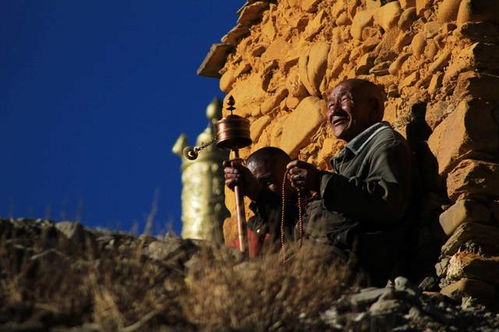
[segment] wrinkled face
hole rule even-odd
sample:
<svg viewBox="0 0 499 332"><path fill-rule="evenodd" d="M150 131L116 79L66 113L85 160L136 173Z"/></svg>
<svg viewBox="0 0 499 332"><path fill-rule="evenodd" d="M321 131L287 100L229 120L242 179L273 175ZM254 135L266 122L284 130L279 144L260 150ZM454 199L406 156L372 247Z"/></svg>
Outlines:
<svg viewBox="0 0 499 332"><path fill-rule="evenodd" d="M347 142L376 122L377 105L375 100L371 97L370 91L366 91L361 85L346 81L340 84L333 89L327 99L328 122L331 124L334 136Z"/></svg>
<svg viewBox="0 0 499 332"><path fill-rule="evenodd" d="M248 163L247 167L256 178L262 186L264 186L273 192L280 195L282 187L282 183L286 165L285 163L277 161L273 163L266 161L253 161Z"/></svg>

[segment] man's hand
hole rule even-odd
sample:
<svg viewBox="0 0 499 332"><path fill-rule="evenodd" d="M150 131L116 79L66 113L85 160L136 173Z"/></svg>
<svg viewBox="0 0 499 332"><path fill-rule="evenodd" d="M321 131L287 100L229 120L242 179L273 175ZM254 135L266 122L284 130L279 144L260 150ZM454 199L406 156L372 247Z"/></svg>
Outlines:
<svg viewBox="0 0 499 332"><path fill-rule="evenodd" d="M255 177L249 170L249 169L242 165L239 160L233 160L229 161L224 161L223 164L224 170L225 184L233 191L235 186L239 186L243 194L255 202L257 200L261 189L261 185Z"/></svg>
<svg viewBox="0 0 499 332"><path fill-rule="evenodd" d="M291 183L292 187L298 190L302 191L306 191L319 192L320 190L321 172L317 169L311 164L298 160L294 160L287 165L288 177Z"/></svg>

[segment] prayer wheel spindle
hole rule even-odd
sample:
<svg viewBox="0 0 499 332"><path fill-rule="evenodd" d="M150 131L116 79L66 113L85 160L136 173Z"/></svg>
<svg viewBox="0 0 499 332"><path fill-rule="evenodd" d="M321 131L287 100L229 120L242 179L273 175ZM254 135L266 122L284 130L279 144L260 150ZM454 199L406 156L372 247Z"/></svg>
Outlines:
<svg viewBox="0 0 499 332"><path fill-rule="evenodd" d="M201 150L214 143L218 148L233 151L234 155L234 162L241 162L239 154L239 149L249 146L252 142L250 135L250 124L248 120L237 115L233 114L235 102L233 97L229 96L227 103L228 105L227 109L231 114L224 118L216 122L216 140L197 146L188 146L183 151L185 157L190 160L195 160ZM239 186L235 186L234 190L236 201L236 208L240 249L241 252L245 252L247 243L246 236L246 219L243 195Z"/></svg>
<svg viewBox="0 0 499 332"><path fill-rule="evenodd" d="M248 120L242 117L233 114L235 102L233 97L229 95L227 109L232 113L216 123L217 128L216 145L219 148L233 151L234 155L234 160L237 162L241 162L239 154L239 149L251 145L252 141L250 135L250 125ZM236 209L238 230L239 246L241 252L245 252L247 243L246 236L246 221L244 201L240 186L235 186L234 190L236 202Z"/></svg>

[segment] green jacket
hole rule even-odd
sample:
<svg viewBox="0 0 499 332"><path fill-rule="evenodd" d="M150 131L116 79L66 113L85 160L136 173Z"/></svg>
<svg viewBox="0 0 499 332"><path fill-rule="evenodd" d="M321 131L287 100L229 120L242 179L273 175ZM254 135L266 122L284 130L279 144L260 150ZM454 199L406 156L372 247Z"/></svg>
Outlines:
<svg viewBox="0 0 499 332"><path fill-rule="evenodd" d="M319 198L308 205L306 218L305 238L317 243L330 244L348 253L355 250L360 265L369 275L373 284L384 285L387 279L401 272L399 262L404 257L407 223L406 214L410 205L412 189L412 155L406 140L386 122L379 122L368 128L350 141L340 153L331 159L332 172L324 172L321 179Z"/></svg>

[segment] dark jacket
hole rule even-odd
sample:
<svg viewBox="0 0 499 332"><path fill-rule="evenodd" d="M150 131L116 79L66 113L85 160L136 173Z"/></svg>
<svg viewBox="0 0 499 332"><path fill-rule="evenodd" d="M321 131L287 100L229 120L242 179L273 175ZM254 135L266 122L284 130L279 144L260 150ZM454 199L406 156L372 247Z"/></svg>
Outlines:
<svg viewBox="0 0 499 332"><path fill-rule="evenodd" d="M378 271L369 272L378 283L395 273L397 261L403 256L403 246L406 229L405 215L410 204L412 189L412 159L409 147L405 139L386 122L379 122L368 128L350 141L340 153L331 159L331 165L334 172L324 172L321 181L319 200L312 202L307 210L305 233L309 239L323 243L328 242L347 251L357 251L360 264L368 270L383 270L380 277ZM358 244L354 249L354 242Z"/></svg>

